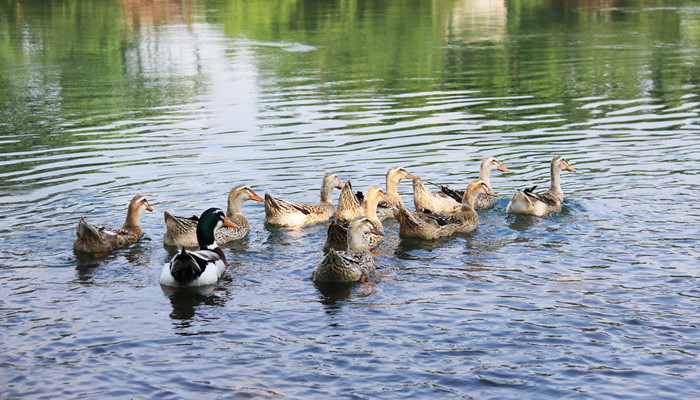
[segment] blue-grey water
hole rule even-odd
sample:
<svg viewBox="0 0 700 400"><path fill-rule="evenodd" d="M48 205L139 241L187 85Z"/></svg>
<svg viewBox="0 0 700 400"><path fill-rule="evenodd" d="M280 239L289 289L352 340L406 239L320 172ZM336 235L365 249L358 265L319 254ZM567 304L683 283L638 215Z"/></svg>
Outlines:
<svg viewBox="0 0 700 400"><path fill-rule="evenodd" d="M700 4L693 1L558 1L480 0L423 2L227 1L114 1L6 2L0 6L0 397L5 398L484 398L700 398L700 232ZM244 205L252 229L246 238L224 246L230 266L219 284L206 290L170 293L157 284L160 271L174 251L163 246L163 211L190 216L213 206L226 207L226 192L239 183L290 200L316 204L322 175L332 171L361 190L381 184L388 168L401 165L422 179L461 188L478 175L478 164L484 156L495 156L512 171L492 174L492 187L501 196L492 209L480 211L480 225L474 233L429 241L401 239L395 221L384 223L389 236L374 252L379 269L368 283L342 286L316 286L310 279L311 270L321 259L326 223L289 231L265 228L261 203ZM78 218L113 227L121 226L129 198L143 193L156 211L142 215L143 240L100 258L72 252ZM562 185L566 198L562 212L543 218L507 215L504 210L515 189L549 183L549 161L564 154L579 173L563 172ZM410 182L399 183L405 204L413 205Z"/></svg>

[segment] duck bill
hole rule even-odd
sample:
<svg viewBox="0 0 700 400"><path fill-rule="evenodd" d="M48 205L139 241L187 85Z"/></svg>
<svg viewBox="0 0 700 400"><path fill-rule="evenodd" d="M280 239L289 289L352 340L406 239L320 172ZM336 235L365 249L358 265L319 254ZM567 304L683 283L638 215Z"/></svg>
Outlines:
<svg viewBox="0 0 700 400"><path fill-rule="evenodd" d="M394 205L393 204L388 198L384 197L383 196L382 201L385 203L390 205Z"/></svg>
<svg viewBox="0 0 700 400"><path fill-rule="evenodd" d="M153 208L149 205L151 204L146 203L146 209L147 211L152 212L153 210Z"/></svg>
<svg viewBox="0 0 700 400"><path fill-rule="evenodd" d="M413 180L416 180L421 179L419 177L415 175L410 174L406 177Z"/></svg>
<svg viewBox="0 0 700 400"><path fill-rule="evenodd" d="M510 170L504 166L503 165L499 165L499 167L497 169L503 172L510 172Z"/></svg>
<svg viewBox="0 0 700 400"><path fill-rule="evenodd" d="M379 231L378 230L373 228L373 229L370 230L371 233L382 236L386 236L383 232Z"/></svg>
<svg viewBox="0 0 700 400"><path fill-rule="evenodd" d="M251 197L251 201L252 200L260 202L264 202L264 199L260 197L260 196L254 193L253 194Z"/></svg>
<svg viewBox="0 0 700 400"><path fill-rule="evenodd" d="M225 215L225 220L222 226L226 226L234 228L236 228L238 227L235 223L231 222Z"/></svg>
<svg viewBox="0 0 700 400"><path fill-rule="evenodd" d="M573 172L577 172L576 169L575 169L569 165L566 168L567 171Z"/></svg>

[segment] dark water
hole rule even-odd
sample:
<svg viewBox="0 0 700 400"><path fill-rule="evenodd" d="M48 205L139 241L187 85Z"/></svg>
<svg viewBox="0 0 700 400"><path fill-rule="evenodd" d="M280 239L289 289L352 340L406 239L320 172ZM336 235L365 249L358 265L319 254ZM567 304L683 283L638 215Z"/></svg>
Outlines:
<svg viewBox="0 0 700 400"><path fill-rule="evenodd" d="M178 398L183 397L332 398L691 398L700 396L699 176L700 162L700 4L692 1L302 1L105 2L100 1L6 2L0 5L0 249L0 398ZM230 268L215 289L172 294L158 286L159 271L172 254L162 246L164 210L190 216L214 205L224 207L227 190L240 183L292 200L317 203L321 174L332 170L361 189L382 184L387 168L400 165L427 180L463 187L476 176L480 159L495 155L513 172L493 174L492 185L501 196L493 209L480 212L481 224L474 233L429 242L399 239L395 222L385 224L390 237L377 249L378 273L368 284L339 287L316 286L308 277L321 256L325 224L294 231L272 231L264 228L261 204L245 204L252 230L246 239L225 246ZM128 200L136 193L145 194L157 211L143 215L144 240L99 259L74 254L71 248L78 216L109 226L121 225ZM567 198L562 212L543 219L504 214L509 197L519 187L548 184L548 161L561 153L580 173L564 173L562 186ZM399 191L412 206L411 183L401 182Z"/></svg>

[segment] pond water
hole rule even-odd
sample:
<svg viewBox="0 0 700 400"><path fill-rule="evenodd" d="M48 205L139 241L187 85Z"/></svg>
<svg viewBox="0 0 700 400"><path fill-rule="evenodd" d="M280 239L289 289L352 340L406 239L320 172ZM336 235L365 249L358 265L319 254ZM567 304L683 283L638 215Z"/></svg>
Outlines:
<svg viewBox="0 0 700 400"><path fill-rule="evenodd" d="M452 1L120 1L35 1L0 3L0 377L2 398L178 398L195 396L273 398L515 398L688 398L699 397L700 313L700 204L700 4L694 1L474 0ZM265 228L261 203L244 205L252 229L245 239L224 246L230 266L217 287L195 292L167 293L158 284L159 271L174 251L163 246L163 211L192 216L212 206L225 207L227 190L240 183L289 200L316 204L322 174L333 171L360 190L383 183L387 168L400 165L426 180L462 188L477 175L478 164L484 156L495 156L512 171L492 175L492 187L501 196L492 209L480 211L480 225L474 233L429 241L400 239L396 221L385 222L388 237L375 252L378 274L364 284L322 288L310 281L310 272L321 259L326 223L290 231ZM146 235L139 243L99 258L72 252L78 217L103 226L121 226L129 198L143 193L155 209L140 219ZM505 208L515 189L549 183L549 161L564 154L579 173L562 173L563 211L545 218L506 215ZM412 207L411 183L401 182L399 192Z"/></svg>

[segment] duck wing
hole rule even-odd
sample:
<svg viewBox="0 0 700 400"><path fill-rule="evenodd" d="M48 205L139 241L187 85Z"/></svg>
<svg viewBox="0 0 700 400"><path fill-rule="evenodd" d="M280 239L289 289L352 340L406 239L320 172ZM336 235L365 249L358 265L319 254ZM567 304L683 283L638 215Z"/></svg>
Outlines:
<svg viewBox="0 0 700 400"><path fill-rule="evenodd" d="M464 191L460 190L454 190L449 187L450 186L445 185L441 185L439 186L440 188L442 193L460 203L461 203L462 200L464 195Z"/></svg>
<svg viewBox="0 0 700 400"><path fill-rule="evenodd" d="M534 191L537 187L537 185L532 186L534 187L524 189L523 192L524 194L534 200L539 201L549 206L555 206L560 202L557 198L551 195L547 192L541 193L535 193Z"/></svg>

